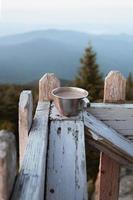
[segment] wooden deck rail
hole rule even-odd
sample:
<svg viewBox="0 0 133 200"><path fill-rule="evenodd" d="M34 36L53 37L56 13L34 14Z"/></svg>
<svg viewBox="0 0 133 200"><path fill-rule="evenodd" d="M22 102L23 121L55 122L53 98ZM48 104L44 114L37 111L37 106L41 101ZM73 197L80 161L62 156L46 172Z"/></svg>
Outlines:
<svg viewBox="0 0 133 200"><path fill-rule="evenodd" d="M91 103L91 107L87 110L82 112L77 116L73 117L64 117L59 114L53 103L51 93L52 89L60 86L60 81L52 74L46 74L39 80L39 99L34 118L32 116L33 103L32 100L32 91L23 91L20 96L19 107L19 150L20 168L18 172L16 181L15 182L16 172L16 158L15 141L12 134L1 131L0 134L0 199L5 200L11 199L12 200L45 200L70 200L88 200L87 187L86 167L85 146L85 138L89 145L92 145L102 152L100 160L99 175L99 187L97 188L98 194L96 200L118 200L119 178L119 169L121 165L125 165L127 167L133 167L133 104L111 104L116 102L123 103L125 99L125 80L119 72L112 72L106 77L105 86L104 103Z"/></svg>
<svg viewBox="0 0 133 200"><path fill-rule="evenodd" d="M100 156L99 175L99 186L98 199L101 200L99 199L107 200L105 199L112 200L117 200L119 195L119 182L120 170L120 166L118 162L115 162L115 160L108 157L108 155L102 152ZM126 80L119 71L111 71L107 76L105 79L104 92L104 102L107 103L125 103L126 91ZM123 142L120 138L118 139L112 135L111 134L110 138L116 140L120 143L118 144L124 146L125 149L129 150L128 147L129 145L130 147L130 152L132 156L133 154L132 144L124 144L124 140ZM108 186L106 189L106 185L108 181ZM103 172L104 170L104 174Z"/></svg>

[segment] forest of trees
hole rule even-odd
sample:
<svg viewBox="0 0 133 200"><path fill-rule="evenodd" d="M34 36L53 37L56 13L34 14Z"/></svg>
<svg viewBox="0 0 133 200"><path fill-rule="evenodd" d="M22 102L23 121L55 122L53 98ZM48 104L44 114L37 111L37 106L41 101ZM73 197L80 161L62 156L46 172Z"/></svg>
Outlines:
<svg viewBox="0 0 133 200"><path fill-rule="evenodd" d="M63 81L63 85L72 85L86 89L89 93L89 99L92 101L98 101L103 99L103 88L104 78L100 71L100 68L96 61L96 54L91 46L88 46L85 50L85 52L83 56L80 61L81 61L81 66L77 74L74 82L71 82ZM34 98L34 103L36 103L38 98L38 83L34 83L26 85L2 84L0 86L0 129L7 129L16 133L17 135L17 130L18 110L18 106L19 96L22 90L24 89L24 90L28 89L32 90ZM132 73L129 73L128 77L127 78L127 100L129 101L133 101L133 80Z"/></svg>
<svg viewBox="0 0 133 200"><path fill-rule="evenodd" d="M16 136L17 141L18 139L18 107L19 97L22 90L24 90L28 89L32 90L34 102L34 106L36 105L38 98L38 83L34 83L36 84L22 85L17 85L1 84L0 87L0 129L5 129L14 132ZM88 46L85 50L85 52L83 56L83 58L81 58L81 66L78 72L74 81L68 83L67 81L62 85L72 85L86 89L89 93L89 99L92 101L102 101L103 97L103 90L104 78L100 71L100 68L96 61L96 55L91 46ZM86 151L87 159L88 173L88 177L90 181L89 184L89 188L90 192L92 192L94 188L94 181L95 181L98 168L99 154L92 149L88 150L90 151ZM132 73L129 73L127 80L127 100L131 102L132 100L133 102L133 82Z"/></svg>

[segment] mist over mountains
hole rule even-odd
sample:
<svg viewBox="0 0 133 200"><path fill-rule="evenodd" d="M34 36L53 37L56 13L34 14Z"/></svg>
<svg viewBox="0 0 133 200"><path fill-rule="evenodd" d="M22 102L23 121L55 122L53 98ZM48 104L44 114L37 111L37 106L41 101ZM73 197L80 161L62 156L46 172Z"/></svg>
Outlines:
<svg viewBox="0 0 133 200"><path fill-rule="evenodd" d="M40 31L36 31L20 34L13 35L4 37L0 37L0 82L17 83L31 82L31 81L39 79L44 73L49 72L54 72L61 79L73 80L80 66L80 58L84 55L84 50L88 45L89 43L93 46L94 50L97 54L97 62L100 66L100 71L104 74L111 70L119 70L126 75L130 72L133 72L133 36L125 35L94 35L73 31L49 30L44 30Z"/></svg>

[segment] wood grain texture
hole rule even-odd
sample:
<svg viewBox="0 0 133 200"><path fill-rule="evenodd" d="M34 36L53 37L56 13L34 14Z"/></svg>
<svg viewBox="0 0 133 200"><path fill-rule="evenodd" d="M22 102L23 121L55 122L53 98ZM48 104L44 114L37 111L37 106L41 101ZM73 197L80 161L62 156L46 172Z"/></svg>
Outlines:
<svg viewBox="0 0 133 200"><path fill-rule="evenodd" d="M133 135L133 104L116 104L98 103L92 103L90 109L89 107L88 111L97 118L105 123L105 124L114 129L119 133L127 138L131 139Z"/></svg>
<svg viewBox="0 0 133 200"><path fill-rule="evenodd" d="M102 200L113 200L118 199L119 184L119 176L120 168L119 164L115 161L109 158L106 154L102 153L102 156L100 158L100 164L99 168L100 170L99 177L100 181L99 190L99 199Z"/></svg>
<svg viewBox="0 0 133 200"><path fill-rule="evenodd" d="M60 87L60 82L55 76L53 73L47 73L40 79L39 84L39 101L41 102L49 100L48 101L54 100L53 99L53 98L51 94L52 90L58 87Z"/></svg>
<svg viewBox="0 0 133 200"><path fill-rule="evenodd" d="M29 199L36 200L43 200L44 198L44 188L45 178L46 158L47 149L48 133L48 118L49 114L50 104L49 102L39 102L35 115L35 116L32 127L30 133L23 162L22 161L22 166L18 175L13 194L11 200L31 200Z"/></svg>
<svg viewBox="0 0 133 200"><path fill-rule="evenodd" d="M122 136L113 129L107 126L102 122L90 114L91 113L85 112L84 115L84 123L93 139L97 140L98 141L102 144L102 143L106 143L106 144L111 146L109 147L115 149L115 151L119 154L121 151L122 156L127 158L133 165L133 143L124 137Z"/></svg>
<svg viewBox="0 0 133 200"><path fill-rule="evenodd" d="M47 187L46 200L66 200L70 199L75 200L80 200L82 199L87 200L87 188L86 165L85 151L84 134L84 126L83 121L74 119L70 120L64 119L60 120L60 119L55 120L55 118L51 121L50 130L49 146L48 155L47 178Z"/></svg>
<svg viewBox="0 0 133 200"><path fill-rule="evenodd" d="M126 88L126 80L123 76L119 71L111 71L107 76L105 79L104 92L104 102L109 103L123 103L125 102Z"/></svg>
<svg viewBox="0 0 133 200"><path fill-rule="evenodd" d="M100 189L98 199L101 200L107 200L105 199L112 200L117 200L119 195L119 175L120 167L118 163L112 159L108 157L108 155L101 153L100 157L100 161L101 163L99 169L99 183ZM120 72L116 71L111 71L107 76L105 79L104 88L104 102L107 103L123 103L125 102L126 90L126 80ZM106 191L104 193L102 192L107 185L107 181L108 182L108 186ZM124 142L123 147L124 145L124 150L126 150L126 145ZM102 173L103 168L105 173ZM132 142L131 145L133 145ZM114 146L113 144L112 147ZM105 181L106 179L106 183Z"/></svg>
<svg viewBox="0 0 133 200"><path fill-rule="evenodd" d="M31 127L32 121L33 115L32 117L33 111L33 105L32 92L28 90L24 90L26 91L22 91L20 95L19 104L19 159L20 167L24 156L25 149L27 144L29 131Z"/></svg>
<svg viewBox="0 0 133 200"><path fill-rule="evenodd" d="M132 164L131 160L127 159L127 157L122 155L124 154L121 152L120 152L111 146L109 142L108 144L106 140L106 142L102 141L98 142L100 141L93 139L91 133L87 130L85 128L86 138L86 143L88 146L89 147L90 145L94 147L100 151L103 152L111 158L121 165L126 167L127 168L132 169L133 167L133 162Z"/></svg>
<svg viewBox="0 0 133 200"><path fill-rule="evenodd" d="M0 131L0 200L8 200L11 194L14 183L16 177L17 169L16 151L16 146L15 137L12 133L4 131Z"/></svg>

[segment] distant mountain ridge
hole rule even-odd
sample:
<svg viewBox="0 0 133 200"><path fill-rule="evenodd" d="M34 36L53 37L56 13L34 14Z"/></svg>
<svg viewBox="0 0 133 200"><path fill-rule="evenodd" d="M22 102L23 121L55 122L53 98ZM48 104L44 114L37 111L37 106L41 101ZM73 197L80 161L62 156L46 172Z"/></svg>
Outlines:
<svg viewBox="0 0 133 200"><path fill-rule="evenodd" d="M111 70L119 70L126 75L130 72L133 72L133 36L123 35L93 35L85 33L73 31L49 30L43 30L41 31L36 31L14 35L4 37L0 37L0 82L9 82L19 83L30 82L34 80L39 79L44 73L49 72L54 72L59 78L69 80L73 80L80 66L80 58L84 55L84 50L90 42L94 49L97 54L97 62L100 66L101 72L105 74Z"/></svg>

